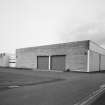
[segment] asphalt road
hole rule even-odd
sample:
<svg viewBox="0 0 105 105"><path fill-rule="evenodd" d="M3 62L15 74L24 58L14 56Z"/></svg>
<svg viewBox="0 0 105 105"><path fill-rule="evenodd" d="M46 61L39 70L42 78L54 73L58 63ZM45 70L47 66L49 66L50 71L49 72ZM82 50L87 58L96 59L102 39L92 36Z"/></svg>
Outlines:
<svg viewBox="0 0 105 105"><path fill-rule="evenodd" d="M38 76L42 77L51 78L62 79L61 81L45 83L33 85L22 86L17 88L9 89L4 91L0 91L0 105L73 105L83 100L90 95L90 94L98 89L100 85L105 84L105 73L84 73L68 72L64 73L66 72L59 73L61 72L39 72L31 71L9 70L0 70L3 72L11 72L17 74L22 74L30 76Z"/></svg>

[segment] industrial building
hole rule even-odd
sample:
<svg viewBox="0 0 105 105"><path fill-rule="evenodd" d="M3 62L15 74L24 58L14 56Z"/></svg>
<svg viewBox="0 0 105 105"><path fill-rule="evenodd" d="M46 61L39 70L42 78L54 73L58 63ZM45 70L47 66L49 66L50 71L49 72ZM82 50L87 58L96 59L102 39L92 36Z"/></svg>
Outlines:
<svg viewBox="0 0 105 105"><path fill-rule="evenodd" d="M105 49L101 47L97 44L92 41L88 40L83 40L85 41L80 41L65 43L49 45L34 47L25 48L17 49L16 52L16 67L19 68L31 68L35 70L47 70L51 71L54 70L59 71L63 71L67 69L71 69L69 70L74 71L89 72L105 70Z"/></svg>

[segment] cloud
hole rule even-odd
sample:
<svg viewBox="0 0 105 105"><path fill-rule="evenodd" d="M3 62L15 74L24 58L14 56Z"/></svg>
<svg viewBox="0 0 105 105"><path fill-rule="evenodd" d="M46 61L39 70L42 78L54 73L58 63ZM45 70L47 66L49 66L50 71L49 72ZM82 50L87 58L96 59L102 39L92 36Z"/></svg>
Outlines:
<svg viewBox="0 0 105 105"><path fill-rule="evenodd" d="M105 44L105 27L104 23L101 24L97 23L99 24L94 23L92 24L86 24L82 26L81 26L69 33L63 33L61 36L63 41L64 40L66 42L76 40L92 40L100 44Z"/></svg>
<svg viewBox="0 0 105 105"><path fill-rule="evenodd" d="M67 30L70 29L69 24L68 27L62 32L61 33L61 40L65 42L75 41L80 40L91 40L96 42L97 43L102 44L100 45L105 45L105 12L101 12L92 20L94 21L87 21L89 22L85 21L84 23L82 22L79 23L81 24L74 24L73 29L71 26L71 30Z"/></svg>
<svg viewBox="0 0 105 105"><path fill-rule="evenodd" d="M98 22L98 24L94 23L92 24L88 24L80 27L76 30L70 33L76 36L76 39L88 39L96 41L100 43L101 44L105 43L105 25L103 23L99 24Z"/></svg>

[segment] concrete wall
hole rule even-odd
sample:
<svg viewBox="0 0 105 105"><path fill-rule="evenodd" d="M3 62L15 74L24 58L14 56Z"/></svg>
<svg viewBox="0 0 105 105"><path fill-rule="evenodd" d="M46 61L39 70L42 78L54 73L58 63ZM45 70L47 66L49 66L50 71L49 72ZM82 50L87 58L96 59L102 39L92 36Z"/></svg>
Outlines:
<svg viewBox="0 0 105 105"><path fill-rule="evenodd" d="M24 52L20 53L22 52L17 52L16 61L16 67L21 68L36 68L37 64L36 60L37 58L35 52L29 51L31 52Z"/></svg>
<svg viewBox="0 0 105 105"><path fill-rule="evenodd" d="M100 71L105 70L105 55L103 55L93 51L90 51L89 65L89 67L90 71L89 69L90 73L92 71Z"/></svg>
<svg viewBox="0 0 105 105"><path fill-rule="evenodd" d="M66 67L71 69L73 71L82 71L86 72L87 70L87 50L84 48L75 47L74 49L73 47L69 54L67 54L67 55L66 59L67 57L66 62Z"/></svg>
<svg viewBox="0 0 105 105"><path fill-rule="evenodd" d="M66 69L76 70L87 71L87 53L88 45L88 41L79 41L77 42L68 43L60 44L51 45L36 47L27 48L17 49L16 52L16 67L21 68L37 68L37 56L45 56L60 55L66 55Z"/></svg>

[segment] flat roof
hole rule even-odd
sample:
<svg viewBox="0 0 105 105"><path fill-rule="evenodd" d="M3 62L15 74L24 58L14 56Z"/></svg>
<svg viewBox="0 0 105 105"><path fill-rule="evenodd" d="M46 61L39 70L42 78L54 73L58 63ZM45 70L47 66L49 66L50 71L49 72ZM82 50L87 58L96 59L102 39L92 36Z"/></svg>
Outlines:
<svg viewBox="0 0 105 105"><path fill-rule="evenodd" d="M60 46L73 45L77 45L83 43L88 43L90 41L88 40L83 40L81 41L76 41L72 42L60 43L52 44L39 46L30 47L20 48L15 50L26 50L24 51L28 50L40 48L55 47Z"/></svg>
<svg viewBox="0 0 105 105"><path fill-rule="evenodd" d="M61 47L64 47L64 46L73 46L74 48L75 46L83 44L83 43L86 43L86 46L88 46L87 49L90 49L91 50L91 49L89 48L90 46L89 46L89 43L93 43L94 44L94 46L97 50L94 50L94 51L97 51L97 52L103 52L104 55L105 55L105 49L102 47L101 46L93 41L90 40L82 40L82 41L67 42L67 43L56 43L56 44L50 44L50 45L34 46L34 47L25 47L25 48L16 49L16 51L19 51L19 52L30 51L34 49L49 48L52 47L52 48L60 47L61 46ZM94 48L91 47L93 50ZM99 51L98 51L99 50Z"/></svg>

